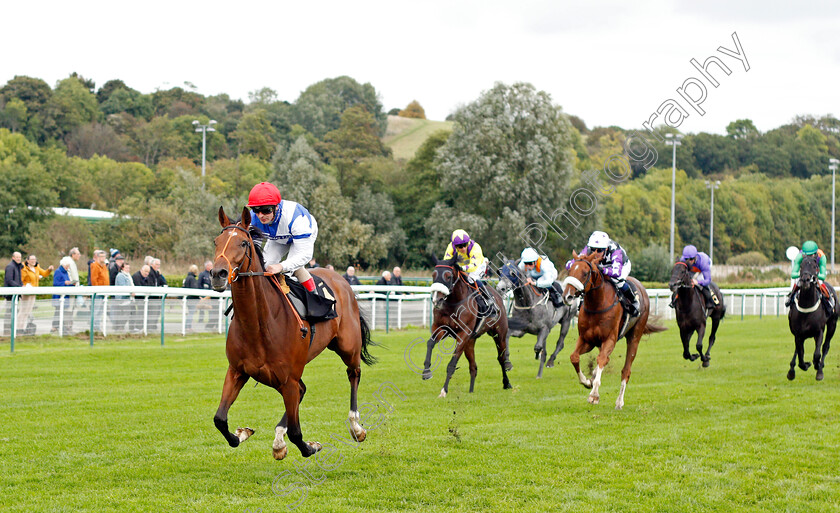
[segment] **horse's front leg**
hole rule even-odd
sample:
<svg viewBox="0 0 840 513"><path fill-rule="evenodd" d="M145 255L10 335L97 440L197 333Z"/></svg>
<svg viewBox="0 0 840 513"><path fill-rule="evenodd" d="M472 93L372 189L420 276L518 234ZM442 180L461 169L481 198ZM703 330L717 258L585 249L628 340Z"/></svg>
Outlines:
<svg viewBox="0 0 840 513"><path fill-rule="evenodd" d="M804 358L804 346L805 338L803 337L802 339L797 341L796 349L797 351L798 365L801 370L806 371L810 368L812 362L806 362Z"/></svg>
<svg viewBox="0 0 840 513"><path fill-rule="evenodd" d="M815 350L813 356L813 361L814 367L816 371L816 380L820 382L823 378L822 363L822 352L823 338L824 332L820 329L815 337Z"/></svg>
<svg viewBox="0 0 840 513"><path fill-rule="evenodd" d="M580 336L576 342L576 346L574 350L570 355L570 360L576 372L580 383L586 388L592 388L592 381L582 373L580 369L580 356L587 353L592 350L593 346L586 342L585 343Z"/></svg>
<svg viewBox="0 0 840 513"><path fill-rule="evenodd" d="M708 341L706 353L707 361L710 360L710 353L711 349L715 342L716 338L716 333L720 323L721 319L716 315L711 318L712 320L712 325Z"/></svg>
<svg viewBox="0 0 840 513"><path fill-rule="evenodd" d="M695 331L689 328L684 328L680 327L680 335L684 351L683 354L683 358L687 360L692 361L696 360L700 355L698 354L691 354L689 348L690 339Z"/></svg>
<svg viewBox="0 0 840 513"><path fill-rule="evenodd" d="M465 333L461 334L465 341L464 343L457 339L457 345L454 353L447 367L447 375L442 389L438 397L441 398L445 398L448 392L449 383L456 369L457 363L461 355L465 349L466 340L469 335Z"/></svg>
<svg viewBox="0 0 840 513"><path fill-rule="evenodd" d="M427 342L427 353L424 362L424 369L422 375L422 380L429 380L432 376L432 369L431 367L432 353L435 347L448 333L446 329L442 325L435 330L430 338Z"/></svg>
<svg viewBox="0 0 840 513"><path fill-rule="evenodd" d="M303 457L309 457L323 448L319 442L304 442L300 426L299 413L299 404L302 399L301 392L305 392L305 388L299 380L290 378L282 385L280 390L283 397L286 410L286 415L288 423L288 435L289 439L300 451Z"/></svg>
<svg viewBox="0 0 840 513"><path fill-rule="evenodd" d="M823 369L825 364L825 360L830 347L830 344L836 329L837 318L834 318L829 320L826 326L826 334L823 343L819 370L817 374L817 379L822 381L823 375Z"/></svg>
<svg viewBox="0 0 840 513"><path fill-rule="evenodd" d="M231 447L236 447L242 442L248 439L255 431L250 428L238 428L234 434L230 432L228 426L228 413L229 409L236 399L242 388L248 380L249 376L229 366L225 379L220 404L214 417L214 423L217 428L223 435Z"/></svg>
<svg viewBox="0 0 840 513"><path fill-rule="evenodd" d="M609 362L610 356L616 344L616 340L611 337L604 341L601 346L597 360L597 366L595 370L595 374L592 380L592 389L587 400L591 404L598 404L600 397L599 390L601 383L601 378L603 370Z"/></svg>
<svg viewBox="0 0 840 513"><path fill-rule="evenodd" d="M705 319L699 326L697 332L697 337L696 348L701 359L702 363L702 367L709 367L709 358L708 354L703 354L703 340L705 333L706 327L706 323Z"/></svg>
<svg viewBox="0 0 840 513"><path fill-rule="evenodd" d="M512 387L507 372L513 368L509 358L509 332L503 335L497 331L491 333L497 348L497 359L499 362L501 367L503 380L503 389L511 389Z"/></svg>
<svg viewBox="0 0 840 513"><path fill-rule="evenodd" d="M561 318L561 331L556 344L556 348L547 362L546 367L550 368L554 367L555 358L564 347L564 342L570 328L573 315L565 314Z"/></svg>
<svg viewBox="0 0 840 513"><path fill-rule="evenodd" d="M787 380L795 380L795 368L798 355L798 349L803 343L799 336L795 336L795 345L793 355L790 364L790 368L787 374Z"/></svg>
<svg viewBox="0 0 840 513"><path fill-rule="evenodd" d="M277 460L283 460L287 454L287 446L284 437L288 430L288 416L285 411L282 417L275 429L275 438L272 447L273 457ZM306 387L302 380L299 382L300 388L299 405L302 401L306 391ZM277 391L281 393L282 397L282 389L277 387Z"/></svg>
<svg viewBox="0 0 840 513"><path fill-rule="evenodd" d="M535 347L535 351L539 346L540 350L537 354L539 359L539 366L537 375L537 379L541 379L543 373L543 369L545 364L547 351L546 350L546 344L548 335L550 331L550 327L543 326L540 330L537 335L537 343Z"/></svg>

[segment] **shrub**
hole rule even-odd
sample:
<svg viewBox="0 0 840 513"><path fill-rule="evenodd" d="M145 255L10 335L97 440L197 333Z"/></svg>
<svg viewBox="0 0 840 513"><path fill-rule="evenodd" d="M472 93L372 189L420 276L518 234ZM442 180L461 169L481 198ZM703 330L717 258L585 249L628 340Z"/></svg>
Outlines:
<svg viewBox="0 0 840 513"><path fill-rule="evenodd" d="M632 275L641 281L649 281L666 282L670 279L671 264L668 249L663 246L652 243L646 247L635 257L631 259L632 265Z"/></svg>
<svg viewBox="0 0 840 513"><path fill-rule="evenodd" d="M727 260L727 265L734 265L758 267L769 265L770 263L769 259L761 253L756 251L752 251L732 257Z"/></svg>
<svg viewBox="0 0 840 513"><path fill-rule="evenodd" d="M415 99L403 110L399 111L399 116L402 117L411 118L426 119L424 110L420 104Z"/></svg>

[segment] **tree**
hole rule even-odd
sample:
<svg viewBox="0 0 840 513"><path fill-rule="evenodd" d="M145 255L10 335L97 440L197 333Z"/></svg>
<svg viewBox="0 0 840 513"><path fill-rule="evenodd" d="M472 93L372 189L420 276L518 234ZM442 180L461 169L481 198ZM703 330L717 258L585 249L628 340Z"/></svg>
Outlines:
<svg viewBox="0 0 840 513"><path fill-rule="evenodd" d="M249 154L265 160L270 159L275 146L275 142L272 138L275 132L268 119L266 110L261 109L244 114L236 129L231 135L232 139L238 142L238 149L240 153Z"/></svg>
<svg viewBox="0 0 840 513"><path fill-rule="evenodd" d="M270 168L267 162L251 155L241 155L234 159L221 159L214 162L208 170L207 182L209 190L215 195L240 207L244 205L249 191L255 184L268 180Z"/></svg>
<svg viewBox="0 0 840 513"><path fill-rule="evenodd" d="M419 103L415 100L411 101L405 109L400 111L398 115L402 117L411 118L426 119L425 111Z"/></svg>
<svg viewBox="0 0 840 513"><path fill-rule="evenodd" d="M55 206L57 198L54 179L45 168L40 160L40 149L21 134L13 134L6 129L0 128L0 206L0 252L7 254L18 250L26 242L30 225L51 215L49 208Z"/></svg>
<svg viewBox="0 0 840 513"><path fill-rule="evenodd" d="M48 108L54 124L46 124L47 129L52 129L52 135L57 138L62 138L78 127L91 122L98 121L101 115L96 98L86 85L76 78L70 77L59 82L49 102Z"/></svg>
<svg viewBox="0 0 840 513"><path fill-rule="evenodd" d="M752 140L756 138L760 135L757 129L750 119L740 119L728 124L726 128L727 136L733 139L740 140Z"/></svg>
<svg viewBox="0 0 840 513"><path fill-rule="evenodd" d="M571 176L573 162L572 127L560 108L552 104L548 93L537 91L531 84L519 83L510 86L498 83L492 89L482 94L481 98L457 111L455 128L444 146L439 150L436 164L441 174L441 186L452 191L454 211L468 213L486 219L496 219L506 206L514 216L521 216L530 223L539 222L541 213L552 212L564 203L567 182ZM503 234L494 231L487 234L486 246L513 255L522 250Z"/></svg>
<svg viewBox="0 0 840 513"><path fill-rule="evenodd" d="M100 106L103 113L107 115L124 112L130 114L136 118L141 118L149 121L154 114L154 110L151 96L142 94L135 90L127 88L119 88L110 92L106 101L102 102Z"/></svg>
<svg viewBox="0 0 840 513"><path fill-rule="evenodd" d="M115 130L108 125L94 122L76 127L66 138L67 150L68 155L88 159L96 155L104 156L121 161L127 160L129 151L125 143Z"/></svg>
<svg viewBox="0 0 840 513"><path fill-rule="evenodd" d="M320 156L308 143L304 136L300 136L290 147L281 146L275 154L272 164L273 170L270 181L276 184L282 184L282 192L283 197L305 205L309 204L313 192L320 186L325 184L329 179L324 172Z"/></svg>
<svg viewBox="0 0 840 513"><path fill-rule="evenodd" d="M694 147L692 153L697 166L704 174L720 173L738 167L737 150L732 140L726 137L714 134L700 133L693 137ZM677 151L678 154L687 149L683 148Z"/></svg>
<svg viewBox="0 0 840 513"><path fill-rule="evenodd" d="M0 89L0 104L4 104L15 97L24 104L27 116L22 131L30 140L38 142L46 142L47 135L44 129L47 115L47 106L53 93L50 87L43 80L24 76L16 76Z"/></svg>
<svg viewBox="0 0 840 513"><path fill-rule="evenodd" d="M384 246L385 250L384 254L380 254L377 260L374 255L370 255L371 260L365 259L362 264L374 264L383 265L390 261L401 261L405 254L406 246L406 235L400 225L400 220L395 214L395 209L391 198L385 193L374 193L368 186L363 185L357 192L354 202L354 217L363 223L373 226L377 245Z"/></svg>
<svg viewBox="0 0 840 513"><path fill-rule="evenodd" d="M294 122L301 125L317 137L322 137L328 132L339 128L341 121L341 114L347 109L356 105L362 105L374 116L377 129L377 135L383 136L387 127L387 117L383 110L378 94L370 83L361 84L346 75L331 79L326 79L310 86L299 96L294 105Z"/></svg>
<svg viewBox="0 0 840 513"><path fill-rule="evenodd" d="M807 124L797 131L796 138L791 144L791 172L794 176L801 177L808 177L814 175L826 173L827 168L828 148L826 142L826 137L817 129Z"/></svg>

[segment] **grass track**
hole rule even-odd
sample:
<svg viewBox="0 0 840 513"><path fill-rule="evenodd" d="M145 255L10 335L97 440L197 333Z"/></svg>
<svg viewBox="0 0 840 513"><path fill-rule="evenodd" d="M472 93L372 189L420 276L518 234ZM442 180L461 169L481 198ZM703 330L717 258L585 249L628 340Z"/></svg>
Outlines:
<svg viewBox="0 0 840 513"><path fill-rule="evenodd" d="M642 341L622 411L613 410L625 346L620 343L604 376L600 406L589 405L568 361L573 333L558 358L558 365L537 381L532 336L512 340L513 390L503 391L491 339L482 337L477 348L479 371L475 395L466 393L469 376L463 361L444 400L436 398L443 380L442 369L426 382L406 367L402 352L411 340L426 332L376 333L378 365L363 369L360 403L373 403L381 382L393 382L406 396L405 402L388 393L394 411L369 407L367 425L382 421L356 449L330 438L344 435L349 391L343 367L331 352L311 363L304 376L308 390L301 412L305 439L333 442L335 468L324 473L292 447L286 460L276 463L271 457L272 430L283 410L277 392L247 384L230 412L231 427L250 425L257 433L237 449L229 448L212 424L226 367L222 338L170 338L163 349L156 340L100 342L91 350L84 341L23 340L9 357L7 341L0 357L0 460L3 464L0 511L280 511L301 498L297 511L840 511L839 429L840 373L836 351L829 353L825 382L815 383L813 370L798 373L794 382L785 379L793 344L784 319L725 320L708 370L682 359L676 328ZM279 490L302 483L285 498L272 493L272 482ZM422 360L422 346L417 346L415 360ZM310 478L300 469L308 462Z"/></svg>

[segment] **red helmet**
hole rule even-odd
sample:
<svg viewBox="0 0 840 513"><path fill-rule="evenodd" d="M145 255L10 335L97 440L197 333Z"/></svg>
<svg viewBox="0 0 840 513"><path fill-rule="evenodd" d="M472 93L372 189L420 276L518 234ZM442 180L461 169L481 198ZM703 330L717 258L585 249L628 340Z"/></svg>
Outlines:
<svg viewBox="0 0 840 513"><path fill-rule="evenodd" d="M274 206L281 202L281 194L277 187L271 183L267 182L261 182L252 188L249 194L248 203L247 207L270 205Z"/></svg>

